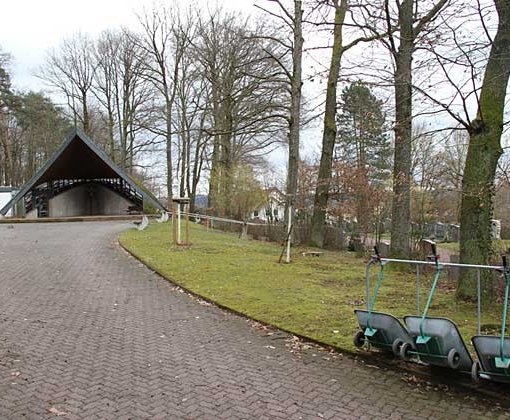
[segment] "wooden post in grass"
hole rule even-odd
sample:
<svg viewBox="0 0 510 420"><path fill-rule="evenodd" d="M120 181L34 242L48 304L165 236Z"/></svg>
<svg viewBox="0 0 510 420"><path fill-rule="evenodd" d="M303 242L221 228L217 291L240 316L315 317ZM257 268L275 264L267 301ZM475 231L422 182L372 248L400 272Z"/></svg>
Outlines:
<svg viewBox="0 0 510 420"><path fill-rule="evenodd" d="M291 261L291 239L292 219L292 205L289 205L288 210L288 223L287 238L287 242L286 247L287 245L286 259L286 263L290 263Z"/></svg>
<svg viewBox="0 0 510 420"><path fill-rule="evenodd" d="M178 201L177 206L177 245L180 245L181 243L181 205Z"/></svg>
<svg viewBox="0 0 510 420"><path fill-rule="evenodd" d="M173 237L173 241L174 245L178 243L177 238L177 205L174 201L173 205L172 224Z"/></svg>
<svg viewBox="0 0 510 420"><path fill-rule="evenodd" d="M190 207L189 200L185 205L185 243L186 245L190 245L189 236L189 211Z"/></svg>
<svg viewBox="0 0 510 420"><path fill-rule="evenodd" d="M240 237L243 238L247 238L248 236L248 225L246 221L244 221L242 226L241 233Z"/></svg>
<svg viewBox="0 0 510 420"><path fill-rule="evenodd" d="M189 245L189 207L190 199L187 197L175 197L171 200L174 202L174 216L174 244L179 245ZM184 203L185 219L185 241L182 240L182 228L181 223L182 219L181 215L182 211L182 206Z"/></svg>

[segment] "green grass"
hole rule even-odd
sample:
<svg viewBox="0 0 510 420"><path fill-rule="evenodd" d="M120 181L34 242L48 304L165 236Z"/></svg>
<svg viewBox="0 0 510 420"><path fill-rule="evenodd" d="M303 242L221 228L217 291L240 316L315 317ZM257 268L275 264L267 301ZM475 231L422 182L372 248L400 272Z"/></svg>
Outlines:
<svg viewBox="0 0 510 420"><path fill-rule="evenodd" d="M493 251L493 255L499 258L501 254L506 254L510 253L510 240L496 240L492 242ZM452 251L459 252L459 242L451 242L449 243L438 243L439 248L447 249Z"/></svg>
<svg viewBox="0 0 510 420"><path fill-rule="evenodd" d="M172 281L208 299L258 320L312 339L350 351L355 350L351 340L358 327L353 311L357 308L365 308L365 298L364 273L366 261L348 252L325 252L319 257L302 256L302 248L293 249L293 262L289 264L278 264L281 247L277 244L239 238L235 235L206 230L203 226L192 225L190 231L192 246L188 248L173 246L171 242L172 232L171 223L163 224L151 224L147 230L140 232L134 229L124 232L120 237L121 244L152 268ZM414 272L405 273L395 270L389 264L375 310L389 312L399 317L416 313L416 281ZM452 286L445 277L441 281L430 311L430 316L445 316L457 322L466 342L476 333L476 308L472 304L456 302ZM498 306L484 314L484 322L499 324ZM431 279L430 273L421 280L422 309ZM377 268L373 269L372 284L375 284Z"/></svg>
<svg viewBox="0 0 510 420"><path fill-rule="evenodd" d="M459 243L457 242L450 242L448 243L438 243L437 246L439 248L445 249L457 252L459 252Z"/></svg>

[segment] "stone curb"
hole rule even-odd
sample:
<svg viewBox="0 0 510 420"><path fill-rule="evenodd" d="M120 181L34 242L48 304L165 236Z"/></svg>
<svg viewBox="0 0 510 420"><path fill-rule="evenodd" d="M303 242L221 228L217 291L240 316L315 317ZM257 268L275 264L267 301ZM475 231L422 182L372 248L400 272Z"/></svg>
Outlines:
<svg viewBox="0 0 510 420"><path fill-rule="evenodd" d="M192 297L200 299L228 312L247 320L254 321L265 326L297 337L305 342L317 345L326 350L344 354L354 360L359 359L367 363L390 370L399 371L410 376L415 376L437 385L445 385L451 387L453 392L462 393L468 391L475 394L495 400L503 407L510 408L510 388L500 384L483 381L478 384L472 382L470 375L455 372L449 373L442 370L400 361L379 353L372 353L368 351L353 351L328 344L304 335L294 333L238 311L209 298L205 297L169 278L149 263L140 258L133 252L123 245L117 237L117 243L121 249L158 275L172 284L179 288Z"/></svg>

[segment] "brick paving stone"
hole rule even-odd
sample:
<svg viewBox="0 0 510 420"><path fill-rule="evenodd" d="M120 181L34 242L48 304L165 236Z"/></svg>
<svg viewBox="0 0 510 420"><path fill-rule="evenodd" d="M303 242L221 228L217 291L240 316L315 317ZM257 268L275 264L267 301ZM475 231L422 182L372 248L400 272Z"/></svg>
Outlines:
<svg viewBox="0 0 510 420"><path fill-rule="evenodd" d="M83 419L238 419L289 418L293 419L416 418L507 418L506 412L491 412L488 407L479 401L439 391L422 391L402 380L402 373L371 368L348 357L323 359L316 349L297 354L289 352L283 339L275 340L246 320L209 305L202 305L122 251L116 241L117 234L131 226L125 222L85 222L75 223L19 224L10 229L0 224L0 419L32 418L52 418Z"/></svg>

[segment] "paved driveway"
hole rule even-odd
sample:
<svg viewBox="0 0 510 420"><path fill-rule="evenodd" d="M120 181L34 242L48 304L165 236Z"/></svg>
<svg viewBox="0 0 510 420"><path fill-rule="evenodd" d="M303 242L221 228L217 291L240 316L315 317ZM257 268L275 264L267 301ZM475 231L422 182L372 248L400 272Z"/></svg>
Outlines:
<svg viewBox="0 0 510 420"><path fill-rule="evenodd" d="M347 357L335 357L315 349L296 354L286 339L253 326L250 322L193 300L119 249L115 239L118 233L129 226L126 222L67 223L15 225L13 229L0 224L0 418L82 418L86 419L201 418L279 418L283 419L344 418L495 418L494 414L478 402L443 392L418 388L402 380L402 373L381 370L358 363Z"/></svg>

